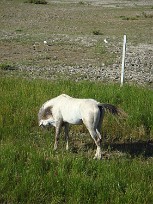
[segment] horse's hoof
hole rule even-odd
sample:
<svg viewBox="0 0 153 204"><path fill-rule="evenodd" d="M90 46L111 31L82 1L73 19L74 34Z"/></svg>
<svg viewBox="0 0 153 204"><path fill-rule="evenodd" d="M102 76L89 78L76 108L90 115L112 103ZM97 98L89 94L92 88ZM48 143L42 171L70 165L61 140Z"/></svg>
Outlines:
<svg viewBox="0 0 153 204"><path fill-rule="evenodd" d="M94 158L92 159L97 160L102 160L102 156L94 156Z"/></svg>
<svg viewBox="0 0 153 204"><path fill-rule="evenodd" d="M57 149L57 147L54 147L54 151L58 150Z"/></svg>
<svg viewBox="0 0 153 204"><path fill-rule="evenodd" d="M70 150L69 149L69 146L66 146L66 151Z"/></svg>

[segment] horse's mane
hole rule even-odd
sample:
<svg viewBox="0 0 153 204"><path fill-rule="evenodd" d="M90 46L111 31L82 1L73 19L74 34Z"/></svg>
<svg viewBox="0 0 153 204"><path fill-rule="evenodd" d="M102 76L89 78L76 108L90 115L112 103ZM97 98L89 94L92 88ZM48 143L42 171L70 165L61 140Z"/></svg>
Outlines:
<svg viewBox="0 0 153 204"><path fill-rule="evenodd" d="M50 117L51 115L52 117L52 110L51 112L52 107L50 106L46 108L45 108L42 106L39 111L38 116L38 121L40 121L42 119L46 119Z"/></svg>

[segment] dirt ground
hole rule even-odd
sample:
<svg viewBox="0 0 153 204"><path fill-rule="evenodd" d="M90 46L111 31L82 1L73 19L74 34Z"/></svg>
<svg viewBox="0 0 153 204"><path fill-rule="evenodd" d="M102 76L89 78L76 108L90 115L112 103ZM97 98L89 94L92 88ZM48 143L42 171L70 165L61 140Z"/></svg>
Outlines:
<svg viewBox="0 0 153 204"><path fill-rule="evenodd" d="M112 7L117 6L122 6L126 7L138 5L137 6L151 5L153 4L152 0L92 0L94 1L90 0L81 1L79 0L55 0L57 1L48 0L48 2L63 3L63 2L66 3L81 3L96 5L100 5Z"/></svg>
<svg viewBox="0 0 153 204"><path fill-rule="evenodd" d="M45 78L53 80L61 78L77 80L91 80L120 82L120 77L123 37L124 33L127 35L127 46L125 68L125 82L130 83L146 84L153 88L153 0L127 0L75 1L69 0L55 1L47 0L48 5L39 5L24 3L24 0L1 0L0 5L1 10L0 17L0 72L1 76L18 76L36 78Z"/></svg>

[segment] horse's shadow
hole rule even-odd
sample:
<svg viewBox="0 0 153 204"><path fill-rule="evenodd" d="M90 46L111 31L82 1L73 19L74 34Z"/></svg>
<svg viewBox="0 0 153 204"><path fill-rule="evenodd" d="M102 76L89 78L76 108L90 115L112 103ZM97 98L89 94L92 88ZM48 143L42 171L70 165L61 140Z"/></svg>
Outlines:
<svg viewBox="0 0 153 204"><path fill-rule="evenodd" d="M108 143L102 144L102 151L104 151L103 155L107 157L106 155L113 155L114 152L117 151L124 154L130 155L131 157L140 156L147 158L152 157L153 157L153 141L151 140L152 141L148 140L150 141L146 141L128 142ZM81 148L80 148L77 146L73 147L73 152L78 153L79 150L83 150L85 152L90 150L90 149L94 150L95 148L95 144L91 143L93 142L90 142L82 144Z"/></svg>
<svg viewBox="0 0 153 204"><path fill-rule="evenodd" d="M152 141L148 140L150 141L145 141L129 142L117 143L105 144L104 146L107 150L109 146L111 150L115 150L131 155L133 157L138 156L142 156L147 158L149 157L153 157L153 141Z"/></svg>

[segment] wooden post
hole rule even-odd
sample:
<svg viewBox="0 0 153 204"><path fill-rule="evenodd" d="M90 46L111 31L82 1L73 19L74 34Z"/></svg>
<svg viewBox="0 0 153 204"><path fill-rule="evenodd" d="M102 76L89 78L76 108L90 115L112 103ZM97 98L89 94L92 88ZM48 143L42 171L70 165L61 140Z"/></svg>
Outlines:
<svg viewBox="0 0 153 204"><path fill-rule="evenodd" d="M126 35L124 35L123 46L123 51L122 58L122 62L121 75L121 86L123 86L124 78L124 72L125 60L126 46Z"/></svg>

